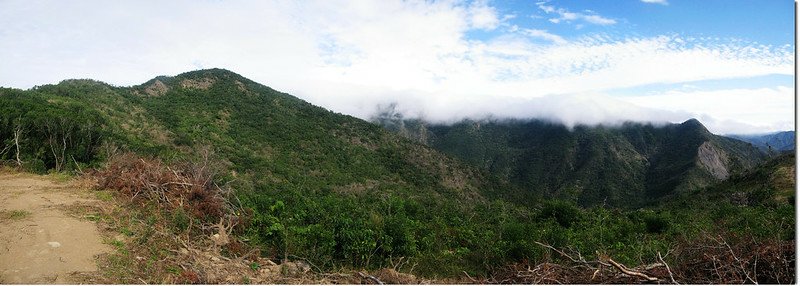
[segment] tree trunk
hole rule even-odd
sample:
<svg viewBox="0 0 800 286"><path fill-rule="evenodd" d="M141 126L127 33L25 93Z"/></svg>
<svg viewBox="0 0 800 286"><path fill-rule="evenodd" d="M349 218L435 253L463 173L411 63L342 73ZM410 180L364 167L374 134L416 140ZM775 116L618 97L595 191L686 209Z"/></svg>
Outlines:
<svg viewBox="0 0 800 286"><path fill-rule="evenodd" d="M56 171L61 171L61 163L59 155L57 150L61 148L57 146L61 144L58 143L57 127L55 122L52 121L45 124L48 132L48 144L51 150L53 157L55 161L55 167Z"/></svg>
<svg viewBox="0 0 800 286"><path fill-rule="evenodd" d="M20 149L19 138L21 134L22 131L21 124L17 124L17 126L14 132L14 140L16 148L16 162L18 167L22 167L22 162L20 158Z"/></svg>
<svg viewBox="0 0 800 286"><path fill-rule="evenodd" d="M66 166L66 158L65 153L67 146L66 135L63 135L62 138L63 146L61 152L61 159L62 165ZM60 169L56 170L59 171L63 171Z"/></svg>
<svg viewBox="0 0 800 286"><path fill-rule="evenodd" d="M49 145L55 161L55 168L57 171L61 169L58 153L56 149L57 142L55 138L55 135L51 134L49 137Z"/></svg>

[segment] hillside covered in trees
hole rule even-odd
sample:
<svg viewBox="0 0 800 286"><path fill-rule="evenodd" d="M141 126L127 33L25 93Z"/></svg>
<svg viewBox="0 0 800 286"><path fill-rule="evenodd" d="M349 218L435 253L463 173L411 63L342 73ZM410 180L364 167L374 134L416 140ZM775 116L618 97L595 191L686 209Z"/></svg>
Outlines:
<svg viewBox="0 0 800 286"><path fill-rule="evenodd" d="M653 278L699 283L766 282L794 282L794 226L794 177L783 175L767 184L761 183L795 162L783 156L774 160L748 143L712 135L697 120L661 127L631 123L618 128L579 127L574 130L540 121L508 122L466 121L449 126L425 126L387 131L380 125L332 112L219 68L156 78L138 86L118 87L91 80L70 80L25 90L0 88L0 159L4 164L33 172L68 172L94 174L100 189L118 191L132 202L157 205L153 211L168 219L168 232L207 234L202 226L228 222L235 243L225 244L223 254L240 257L242 249L258 249L261 256L279 260L301 259L313 265L316 273L353 269L373 270L385 268L433 279L467 279L481 283L504 282L640 282L648 279L615 270L625 269ZM185 268L162 274L169 277L195 277L181 282L214 282L195 269L190 276ZM701 206L677 204L678 200L712 195L719 203ZM697 271L697 266L722 261L727 269L717 273ZM727 250L699 255L691 247L729 245ZM773 258L763 258L760 251L771 248L783 251ZM532 271L550 263L562 266L542 272ZM741 203L737 196L753 197L752 203ZM155 262L168 254L156 251L152 258ZM606 267L612 261L631 268ZM661 264L650 270L633 266ZM533 280L529 277L549 277L556 280Z"/></svg>
<svg viewBox="0 0 800 286"><path fill-rule="evenodd" d="M658 201L681 192L697 189L725 180L731 175L751 169L764 161L768 155L751 144L710 133L699 121L692 119L680 124L667 124L662 126L630 122L618 127L590 126L580 125L571 130L561 124L538 120L489 119L483 120L466 120L450 125L427 123L418 119L402 120L402 116L393 116L391 111L384 111L374 120L391 131L452 156L499 177L539 198L558 198L577 202L584 206L607 204L619 207L633 208Z"/></svg>

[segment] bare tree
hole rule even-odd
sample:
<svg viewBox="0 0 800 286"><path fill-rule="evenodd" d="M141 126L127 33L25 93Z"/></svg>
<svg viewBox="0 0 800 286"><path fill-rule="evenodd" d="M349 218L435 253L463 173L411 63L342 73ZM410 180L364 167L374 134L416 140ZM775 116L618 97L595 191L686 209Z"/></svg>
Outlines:
<svg viewBox="0 0 800 286"><path fill-rule="evenodd" d="M20 158L20 145L19 141L23 131L22 126L22 124L18 121L16 125L16 127L14 131L14 142L16 149L16 154L15 154L17 166L20 167L22 166L22 162Z"/></svg>
<svg viewBox="0 0 800 286"><path fill-rule="evenodd" d="M71 137L73 132L74 126L70 123L68 119L62 118L58 118L60 119L48 121L45 125L48 135L48 145L49 145L55 161L55 167L56 171L62 171L66 162L66 150L69 142L71 146L72 139Z"/></svg>

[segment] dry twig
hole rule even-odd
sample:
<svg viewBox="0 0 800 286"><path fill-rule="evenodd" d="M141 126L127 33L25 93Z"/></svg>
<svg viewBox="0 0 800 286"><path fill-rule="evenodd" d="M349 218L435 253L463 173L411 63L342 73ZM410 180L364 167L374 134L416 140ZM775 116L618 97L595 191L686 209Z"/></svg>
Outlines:
<svg viewBox="0 0 800 286"><path fill-rule="evenodd" d="M654 282L659 280L658 278L649 276L649 275L639 272L631 270L624 266L609 258L608 261L611 265L618 269L621 272L628 275L633 276L639 277L651 282Z"/></svg>
<svg viewBox="0 0 800 286"><path fill-rule="evenodd" d="M380 285L384 285L384 283L377 278L371 275L367 275L361 272L357 272L357 273L361 278L368 279Z"/></svg>
<svg viewBox="0 0 800 286"><path fill-rule="evenodd" d="M670 268L669 266L664 260L660 252L657 253L659 261L663 264L667 271L669 275L671 283L675 284L679 284L674 278L673 273Z"/></svg>

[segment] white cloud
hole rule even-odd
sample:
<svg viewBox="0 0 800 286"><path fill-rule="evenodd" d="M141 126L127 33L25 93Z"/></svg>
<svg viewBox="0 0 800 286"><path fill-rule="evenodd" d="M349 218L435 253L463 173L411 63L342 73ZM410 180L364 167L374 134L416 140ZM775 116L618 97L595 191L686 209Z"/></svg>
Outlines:
<svg viewBox="0 0 800 286"><path fill-rule="evenodd" d="M559 13L561 16L561 20L571 21L574 20L578 19L579 15L581 16L583 15L575 13L567 12L559 12Z"/></svg>
<svg viewBox="0 0 800 286"><path fill-rule="evenodd" d="M664 5L668 5L668 1L666 0L642 0L640 1L644 3L659 4Z"/></svg>
<svg viewBox="0 0 800 286"><path fill-rule="evenodd" d="M547 32L546 30L532 29L523 29L522 32L524 34L534 38L539 38L559 44L563 44L567 42L560 36Z"/></svg>
<svg viewBox="0 0 800 286"><path fill-rule="evenodd" d="M530 99L514 99L506 101L488 103L484 104L498 110L493 114L505 113L517 118L533 117L546 119L563 124L571 128L579 124L590 125L601 124L609 126L617 126L627 121L648 122L659 124L670 122L680 122L690 118L687 112L664 111L656 108L642 107L599 93L592 92L566 95L553 95Z"/></svg>
<svg viewBox="0 0 800 286"><path fill-rule="evenodd" d="M711 131L719 134L756 133L789 130L793 129L794 105L794 87L779 86L774 88L738 89L703 91L690 90L686 91L671 91L654 95L628 98L624 100L640 106L687 113L701 120Z"/></svg>
<svg viewBox="0 0 800 286"><path fill-rule="evenodd" d="M616 21L612 19L605 18L598 15L585 15L584 14L583 19L590 23L600 25L612 25L616 23Z"/></svg>
<svg viewBox="0 0 800 286"><path fill-rule="evenodd" d="M570 22L578 20L582 20L588 23L592 24L605 26L608 25L613 25L617 23L615 19L606 18L597 14L591 10L583 10L588 14L572 12L563 8L559 8L549 5L545 2L537 2L537 6L543 11L548 14L556 14L560 17L547 19L553 23Z"/></svg>
<svg viewBox="0 0 800 286"><path fill-rule="evenodd" d="M468 10L470 17L471 26L478 29L487 30L494 30L499 25L501 21L498 17L496 9L492 7L487 5L487 1L483 0L484 1L477 1L471 4ZM504 17L504 21L513 18L513 17Z"/></svg>
<svg viewBox="0 0 800 286"><path fill-rule="evenodd" d="M556 11L555 7L550 5L546 5L545 6L546 2L536 2L537 6L542 10L547 13L552 13Z"/></svg>
<svg viewBox="0 0 800 286"><path fill-rule="evenodd" d="M186 1L162 2L122 2L92 1L70 2L1 1L0 9L0 85L25 88L68 78L92 78L118 85L139 84L157 75L172 75L194 69L216 67L230 69L256 81L333 110L367 119L378 105L397 101L407 112L442 121L464 115L492 112L499 116L556 116L559 110L541 111L545 107L557 108L556 101L579 105L587 94L601 94L581 107L572 108L587 114L609 114L588 111L598 106L617 111L609 115L585 116L570 115L560 119L565 122L612 121L625 117L643 121L656 112L638 112L641 108L616 103L602 104L610 99L601 95L604 90L639 86L656 83L681 83L701 80L742 78L772 74L793 74L793 47L771 47L753 44L676 36L610 38L599 34L570 40L542 29L504 25L496 10L486 2L436 1L301 1L281 0L266 2L236 1ZM681 120L682 116L672 116L679 110L694 114L707 114L723 120L730 117L688 106L666 115L653 116L651 120ZM778 124L778 117L749 117L738 121L759 126ZM500 36L486 40L471 39L466 36L469 31L492 29ZM754 111L760 108L759 94L749 94ZM661 107L645 102L630 102L651 109ZM525 102L535 102L543 107L537 109ZM615 106L624 106L632 112L622 112ZM679 97L681 102L692 102L689 98Z"/></svg>

